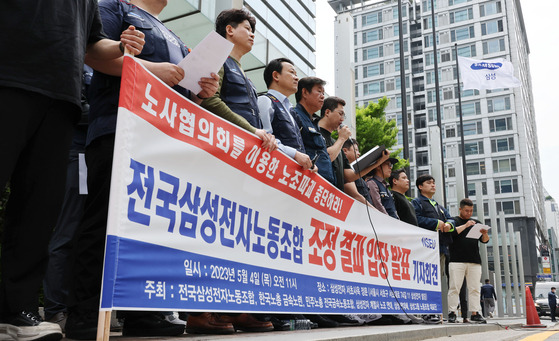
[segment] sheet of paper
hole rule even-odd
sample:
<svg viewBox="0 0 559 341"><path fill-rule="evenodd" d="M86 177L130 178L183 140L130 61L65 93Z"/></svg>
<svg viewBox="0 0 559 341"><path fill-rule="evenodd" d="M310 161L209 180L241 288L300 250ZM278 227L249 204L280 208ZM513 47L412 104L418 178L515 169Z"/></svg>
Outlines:
<svg viewBox="0 0 559 341"><path fill-rule="evenodd" d="M185 71L185 76L179 85L189 90L197 95L202 89L198 83L201 77L210 77L212 72L217 74L221 67L222 67L233 48L234 44L224 38L215 31L211 31L178 65Z"/></svg>
<svg viewBox="0 0 559 341"><path fill-rule="evenodd" d="M485 230L489 230L492 228L491 227L486 225L477 223L478 224L473 225L470 230L466 236L467 238L478 239L481 237L481 233L480 230L485 229Z"/></svg>

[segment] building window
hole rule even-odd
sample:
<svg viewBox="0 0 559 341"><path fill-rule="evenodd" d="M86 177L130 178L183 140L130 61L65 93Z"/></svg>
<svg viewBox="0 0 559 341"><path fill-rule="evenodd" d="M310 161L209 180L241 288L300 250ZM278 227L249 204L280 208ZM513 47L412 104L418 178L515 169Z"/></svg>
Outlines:
<svg viewBox="0 0 559 341"><path fill-rule="evenodd" d="M510 117L503 117L505 118L501 118L491 119L489 120L490 130L490 132L495 132L502 131L511 130L513 129L512 124L512 118Z"/></svg>
<svg viewBox="0 0 559 341"><path fill-rule="evenodd" d="M415 138L415 143L416 147L424 147L428 145L427 133L425 132L421 133L416 133Z"/></svg>
<svg viewBox="0 0 559 341"><path fill-rule="evenodd" d="M470 0L449 0L449 6L451 6L464 3L472 1Z"/></svg>
<svg viewBox="0 0 559 341"><path fill-rule="evenodd" d="M474 122L463 123L464 132L464 136L474 135L478 134L482 134L482 122L480 121L472 121Z"/></svg>
<svg viewBox="0 0 559 341"><path fill-rule="evenodd" d="M474 141L472 142L465 142L464 144L465 154L468 155L476 155L483 154L484 152L483 141ZM460 153L461 155L461 150Z"/></svg>
<svg viewBox="0 0 559 341"><path fill-rule="evenodd" d="M395 67L395 71L398 72L400 71L400 61L401 60L397 59L394 61ZM404 59L405 67L404 69L407 70L409 69L408 63L408 59L407 57Z"/></svg>
<svg viewBox="0 0 559 341"><path fill-rule="evenodd" d="M448 100L453 99L454 88L444 88L443 91L443 100Z"/></svg>
<svg viewBox="0 0 559 341"><path fill-rule="evenodd" d="M451 12L450 13L450 22L451 24L456 23L467 20L469 20L473 19L473 10L470 6L470 8L466 8Z"/></svg>
<svg viewBox="0 0 559 341"><path fill-rule="evenodd" d="M479 101L474 101L476 102L467 102L462 104L462 115L465 116L477 115L481 114L481 105Z"/></svg>
<svg viewBox="0 0 559 341"><path fill-rule="evenodd" d="M394 24L393 29L393 35L395 36L399 36L399 24ZM407 23L404 23L402 24L403 28L403 33L405 36L408 32L407 31Z"/></svg>
<svg viewBox="0 0 559 341"><path fill-rule="evenodd" d="M399 8L398 6L394 6L392 9L393 18L391 19L398 19L399 17ZM403 4L402 2L402 18L405 18L407 15L407 7L404 2Z"/></svg>
<svg viewBox="0 0 559 341"><path fill-rule="evenodd" d="M400 52L400 46L399 41L395 41L394 44L394 52L395 54L399 54ZM406 40L404 40L404 52L408 52L408 41Z"/></svg>
<svg viewBox="0 0 559 341"><path fill-rule="evenodd" d="M426 118L425 114L415 114L414 117L414 127L417 129L426 128L427 126Z"/></svg>
<svg viewBox="0 0 559 341"><path fill-rule="evenodd" d="M362 38L363 44L373 41L382 40L383 38L383 30L381 29L373 29L375 30L370 30L362 32Z"/></svg>
<svg viewBox="0 0 559 341"><path fill-rule="evenodd" d="M451 33L451 41L453 42L462 40L466 39L475 38L474 28L473 24L472 26L468 26L455 29L450 31Z"/></svg>
<svg viewBox="0 0 559 341"><path fill-rule="evenodd" d="M499 180L495 180L494 182L495 188L495 194L510 193L517 193L518 191L518 183L517 179L503 179Z"/></svg>
<svg viewBox="0 0 559 341"><path fill-rule="evenodd" d="M480 10L480 16L482 17L495 14L500 13L502 12L501 1L493 1L495 2L490 2L482 4L479 6Z"/></svg>
<svg viewBox="0 0 559 341"><path fill-rule="evenodd" d="M448 127L446 128L445 129L445 137L448 138L456 137L456 128L454 127ZM435 119L436 121L436 118Z"/></svg>
<svg viewBox="0 0 559 341"><path fill-rule="evenodd" d="M451 55L450 50L445 50L441 52L441 62L447 62L451 60Z"/></svg>
<svg viewBox="0 0 559 341"><path fill-rule="evenodd" d="M429 122L437 121L437 112L436 108L429 108L428 111L428 118ZM445 119L444 118L444 112L443 107L440 108L441 114L441 120Z"/></svg>
<svg viewBox="0 0 559 341"><path fill-rule="evenodd" d="M428 151L419 151L417 152L416 153L416 162L418 166L425 166L429 165Z"/></svg>
<svg viewBox="0 0 559 341"><path fill-rule="evenodd" d="M365 78L375 76L383 75L384 73L384 63L378 63L374 64L370 64L365 66L363 66L363 77Z"/></svg>
<svg viewBox="0 0 559 341"><path fill-rule="evenodd" d="M431 10L431 0L424 0L422 3L423 12L430 12ZM435 10L436 9L438 8L436 0L433 1L434 5Z"/></svg>
<svg viewBox="0 0 559 341"><path fill-rule="evenodd" d="M462 97L478 96L479 94L479 90L475 90L471 89L472 90L466 90L462 91Z"/></svg>
<svg viewBox="0 0 559 341"><path fill-rule="evenodd" d="M499 52L505 51L505 42L504 38L499 38L495 39L489 40L483 42L482 44L483 48L483 53L486 54L498 53Z"/></svg>
<svg viewBox="0 0 559 341"><path fill-rule="evenodd" d="M379 45L381 46L375 46L363 49L363 60L367 60L376 58L383 57L383 46Z"/></svg>
<svg viewBox="0 0 559 341"><path fill-rule="evenodd" d="M451 178L456 177L456 171L454 167L448 167L447 173L447 177Z"/></svg>
<svg viewBox="0 0 559 341"><path fill-rule="evenodd" d="M493 160L493 173L510 172L515 171L517 170L516 165L516 159L514 158L507 158L505 159Z"/></svg>
<svg viewBox="0 0 559 341"><path fill-rule="evenodd" d="M482 175L486 174L485 162L483 161L478 161L480 162L476 162L466 163L466 169L467 175Z"/></svg>
<svg viewBox="0 0 559 341"><path fill-rule="evenodd" d="M482 36L484 35L495 34L493 33L503 32L503 21L501 20L492 20L494 21L489 21L481 24Z"/></svg>
<svg viewBox="0 0 559 341"><path fill-rule="evenodd" d="M428 90L427 93L427 102L430 103L436 102L436 91L434 90ZM443 97L442 96L442 88L439 92L439 98Z"/></svg>
<svg viewBox="0 0 559 341"><path fill-rule="evenodd" d="M368 95L381 93L385 91L384 85L384 81L376 81L378 82L373 82L365 83L363 86L364 90L364 95Z"/></svg>
<svg viewBox="0 0 559 341"><path fill-rule="evenodd" d="M521 214L520 206L520 202L518 200L514 200L512 201L500 201L496 202L497 209L497 213L503 212L506 214Z"/></svg>
<svg viewBox="0 0 559 341"><path fill-rule="evenodd" d="M366 26L383 22L382 21L382 12L378 11L380 12L377 12L366 14L362 16L362 25L365 26Z"/></svg>
<svg viewBox="0 0 559 341"><path fill-rule="evenodd" d="M432 18L433 17L429 16L425 18L424 18L423 22L423 26L424 30L427 30L432 28ZM438 17L435 17L435 27L438 27Z"/></svg>
<svg viewBox="0 0 559 341"><path fill-rule="evenodd" d="M491 141L491 149L493 153L498 152L509 151L514 150L514 138L512 137L507 137L509 138L505 138L493 139Z"/></svg>
<svg viewBox="0 0 559 341"><path fill-rule="evenodd" d="M468 183L468 195L471 196L475 196L476 194L476 183L470 183L472 182ZM481 181L482 189L482 195L487 195L487 184L484 180L482 183ZM486 213L488 213L487 210Z"/></svg>
<svg viewBox="0 0 559 341"><path fill-rule="evenodd" d="M475 57L476 55L476 48L475 44L471 44L473 45L469 45L458 47L458 55L464 57ZM455 55L456 54L452 53L452 60L455 61Z"/></svg>
<svg viewBox="0 0 559 341"><path fill-rule="evenodd" d="M510 96L505 96L507 97L498 97L490 99L487 100L488 112L491 113L500 111L509 110L511 109L510 100Z"/></svg>

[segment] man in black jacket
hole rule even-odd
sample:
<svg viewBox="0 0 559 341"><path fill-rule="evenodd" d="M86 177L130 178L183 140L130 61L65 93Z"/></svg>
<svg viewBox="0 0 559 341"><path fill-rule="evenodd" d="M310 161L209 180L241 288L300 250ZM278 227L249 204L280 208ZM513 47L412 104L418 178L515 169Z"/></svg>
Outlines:
<svg viewBox="0 0 559 341"><path fill-rule="evenodd" d="M391 189L397 213L400 220L408 223L415 226L418 226L418 222L415 214L415 210L413 206L410 201L406 198L405 194L409 189L409 180L406 173L404 169L398 169L400 170L393 171L390 176L388 182L391 187Z"/></svg>

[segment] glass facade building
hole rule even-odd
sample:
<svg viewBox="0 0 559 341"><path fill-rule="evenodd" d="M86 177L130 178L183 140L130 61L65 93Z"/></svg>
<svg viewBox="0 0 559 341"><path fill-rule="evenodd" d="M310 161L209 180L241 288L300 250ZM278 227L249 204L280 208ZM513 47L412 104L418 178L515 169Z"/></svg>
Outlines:
<svg viewBox="0 0 559 341"><path fill-rule="evenodd" d="M514 224L515 230L521 231L525 250L530 249L524 269L537 269L536 243L546 243L548 236L545 226L545 208L528 59L529 49L519 0L434 0L434 21L431 14L431 0L422 1L414 0L403 1L403 47L399 43L398 4L397 0L372 1L332 0L330 4L339 16L350 14L354 21L350 23L336 21L338 25L353 25L352 37L336 37L336 40L353 39L353 54L348 60L336 60L336 64L345 63L354 67L355 83L336 86L354 88L356 105L363 106L384 96L390 99L386 112L387 118L395 120L402 129L402 114L401 86L405 86L408 120L412 196L416 196L415 180L419 175L434 172L429 142L440 137L430 135L430 127L437 126L435 72L438 76L444 165L447 205L452 214L457 214L463 185L461 178L461 151L457 75L455 43L458 55L482 60L503 58L513 63L516 77L522 82L523 87L492 90L469 90L461 92L465 156L466 154L467 193L477 206L482 205L487 218L491 206L496 208L497 214L504 212L506 221ZM405 69L405 85L400 81L400 67ZM435 32L437 50L434 52L433 27ZM404 50L404 62L400 62L400 49ZM535 273L526 272L526 277L535 279ZM400 149L402 137L401 129L398 138ZM482 193L475 193L478 182ZM438 69L433 65L437 57Z"/></svg>
<svg viewBox="0 0 559 341"><path fill-rule="evenodd" d="M313 0L291 0L279 1L251 0L169 0L168 4L159 17L162 22L174 32L191 48L195 47L210 31L215 29L215 19L220 12L225 9L246 7L256 18L255 43L251 52L242 58L242 66L259 91L267 91L262 75L263 70L268 61L280 57L287 57L293 61L300 77L313 76L315 67L315 32L316 26L315 22L316 6Z"/></svg>

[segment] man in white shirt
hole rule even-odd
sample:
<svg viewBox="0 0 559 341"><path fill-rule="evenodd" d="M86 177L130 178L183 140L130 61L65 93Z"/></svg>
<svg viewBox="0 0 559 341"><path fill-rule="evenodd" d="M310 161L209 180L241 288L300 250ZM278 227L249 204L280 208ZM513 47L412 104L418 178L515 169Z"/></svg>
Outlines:
<svg viewBox="0 0 559 341"><path fill-rule="evenodd" d="M291 104L287 98L297 92L298 80L297 74L292 61L286 58L279 58L271 61L266 67L264 71L264 79L269 90L266 94L258 98L258 105L260 116L264 130L269 133L274 135L279 141L278 148L293 159L306 170L312 168L312 163L309 157L305 152L303 141L297 124L291 113Z"/></svg>

